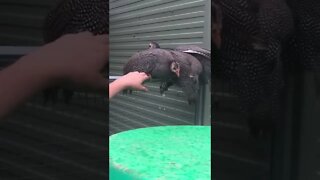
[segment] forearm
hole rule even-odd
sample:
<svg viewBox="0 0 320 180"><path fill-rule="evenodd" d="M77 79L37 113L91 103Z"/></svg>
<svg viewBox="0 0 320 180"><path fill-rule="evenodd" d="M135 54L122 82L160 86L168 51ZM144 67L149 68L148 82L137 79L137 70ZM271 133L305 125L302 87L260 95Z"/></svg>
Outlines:
<svg viewBox="0 0 320 180"><path fill-rule="evenodd" d="M12 65L0 71L0 81L1 85L0 92L0 119L4 118L8 114L28 99L28 98L48 85L48 78L49 80L48 72L46 72L44 68L40 69L32 67L32 65L28 64L28 57L22 57L19 61Z"/></svg>
<svg viewBox="0 0 320 180"><path fill-rule="evenodd" d="M116 80L113 82L109 84L109 99L113 97L121 91L125 89L126 87L124 83L123 83L121 79L117 79L119 80Z"/></svg>
<svg viewBox="0 0 320 180"><path fill-rule="evenodd" d="M121 91L125 89L130 88L137 90L148 91L148 90L143 84L144 81L150 78L147 74L141 72L141 73L137 72L131 72L114 81L113 83L109 84L109 99L111 98Z"/></svg>

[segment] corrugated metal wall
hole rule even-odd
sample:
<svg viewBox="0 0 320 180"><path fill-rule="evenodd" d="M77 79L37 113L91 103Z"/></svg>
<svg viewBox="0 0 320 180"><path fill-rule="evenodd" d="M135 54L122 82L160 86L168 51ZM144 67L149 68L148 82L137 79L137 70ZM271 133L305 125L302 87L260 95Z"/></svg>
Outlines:
<svg viewBox="0 0 320 180"><path fill-rule="evenodd" d="M110 0L110 75L122 75L122 69L124 64L133 53L147 48L150 41L156 41L164 48L172 48L182 44L195 44L210 49L210 15L210 0L134 0L130 1L122 0ZM188 105L183 93L180 89L176 87L170 88L165 97L162 97L159 92L159 83L146 83L150 91L146 93L144 92L135 92L131 95L124 96L120 94L109 102L109 133L111 134L130 129L150 126L165 125L188 124L195 124L196 114L195 116L196 108L194 105Z"/></svg>
<svg viewBox="0 0 320 180"><path fill-rule="evenodd" d="M45 16L49 10L58 0L0 0L0 45L37 45L42 44L42 26Z"/></svg>

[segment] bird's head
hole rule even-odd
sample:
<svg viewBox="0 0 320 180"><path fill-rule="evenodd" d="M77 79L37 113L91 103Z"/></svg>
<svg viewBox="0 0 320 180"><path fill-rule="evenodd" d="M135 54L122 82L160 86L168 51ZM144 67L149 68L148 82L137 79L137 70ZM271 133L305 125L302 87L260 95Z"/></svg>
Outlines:
<svg viewBox="0 0 320 180"><path fill-rule="evenodd" d="M170 70L176 74L178 78L180 75L180 66L178 62L174 61L170 64Z"/></svg>
<svg viewBox="0 0 320 180"><path fill-rule="evenodd" d="M157 43L153 41L151 41L148 46L149 49L160 48L160 45Z"/></svg>

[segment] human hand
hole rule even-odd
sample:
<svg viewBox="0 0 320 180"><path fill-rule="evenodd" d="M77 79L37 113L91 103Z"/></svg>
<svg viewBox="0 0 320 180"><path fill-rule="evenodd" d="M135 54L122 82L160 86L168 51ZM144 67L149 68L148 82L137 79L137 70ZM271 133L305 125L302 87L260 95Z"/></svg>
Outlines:
<svg viewBox="0 0 320 180"><path fill-rule="evenodd" d="M45 71L45 73L53 83L60 83L66 81L79 86L86 86L97 89L105 89L108 83L104 76L102 71L108 63L108 35L99 35L95 36L88 32L81 32L83 33L65 35L51 43L47 44L23 58L28 65L32 67L32 71L39 71L37 70Z"/></svg>
<svg viewBox="0 0 320 180"><path fill-rule="evenodd" d="M137 72L131 72L125 75L124 75L120 78L109 84L109 98L111 98L117 94L121 91L125 89L132 88L137 90L148 91L148 89L144 86L142 85L144 81L150 78L146 73L140 73L136 71Z"/></svg>
<svg viewBox="0 0 320 180"><path fill-rule="evenodd" d="M146 73L142 72L137 72L137 71L135 72L131 72L121 77L120 81L124 84L125 88L132 88L137 90L148 91L148 90L144 85L143 87L143 82L150 78Z"/></svg>

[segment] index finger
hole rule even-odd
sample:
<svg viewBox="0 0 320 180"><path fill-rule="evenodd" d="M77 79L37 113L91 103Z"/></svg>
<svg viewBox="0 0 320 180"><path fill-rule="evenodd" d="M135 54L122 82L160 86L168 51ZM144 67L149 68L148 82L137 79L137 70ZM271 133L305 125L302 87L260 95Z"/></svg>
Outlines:
<svg viewBox="0 0 320 180"><path fill-rule="evenodd" d="M145 73L141 73L144 75L143 78L144 81L148 79L150 79L151 76Z"/></svg>

